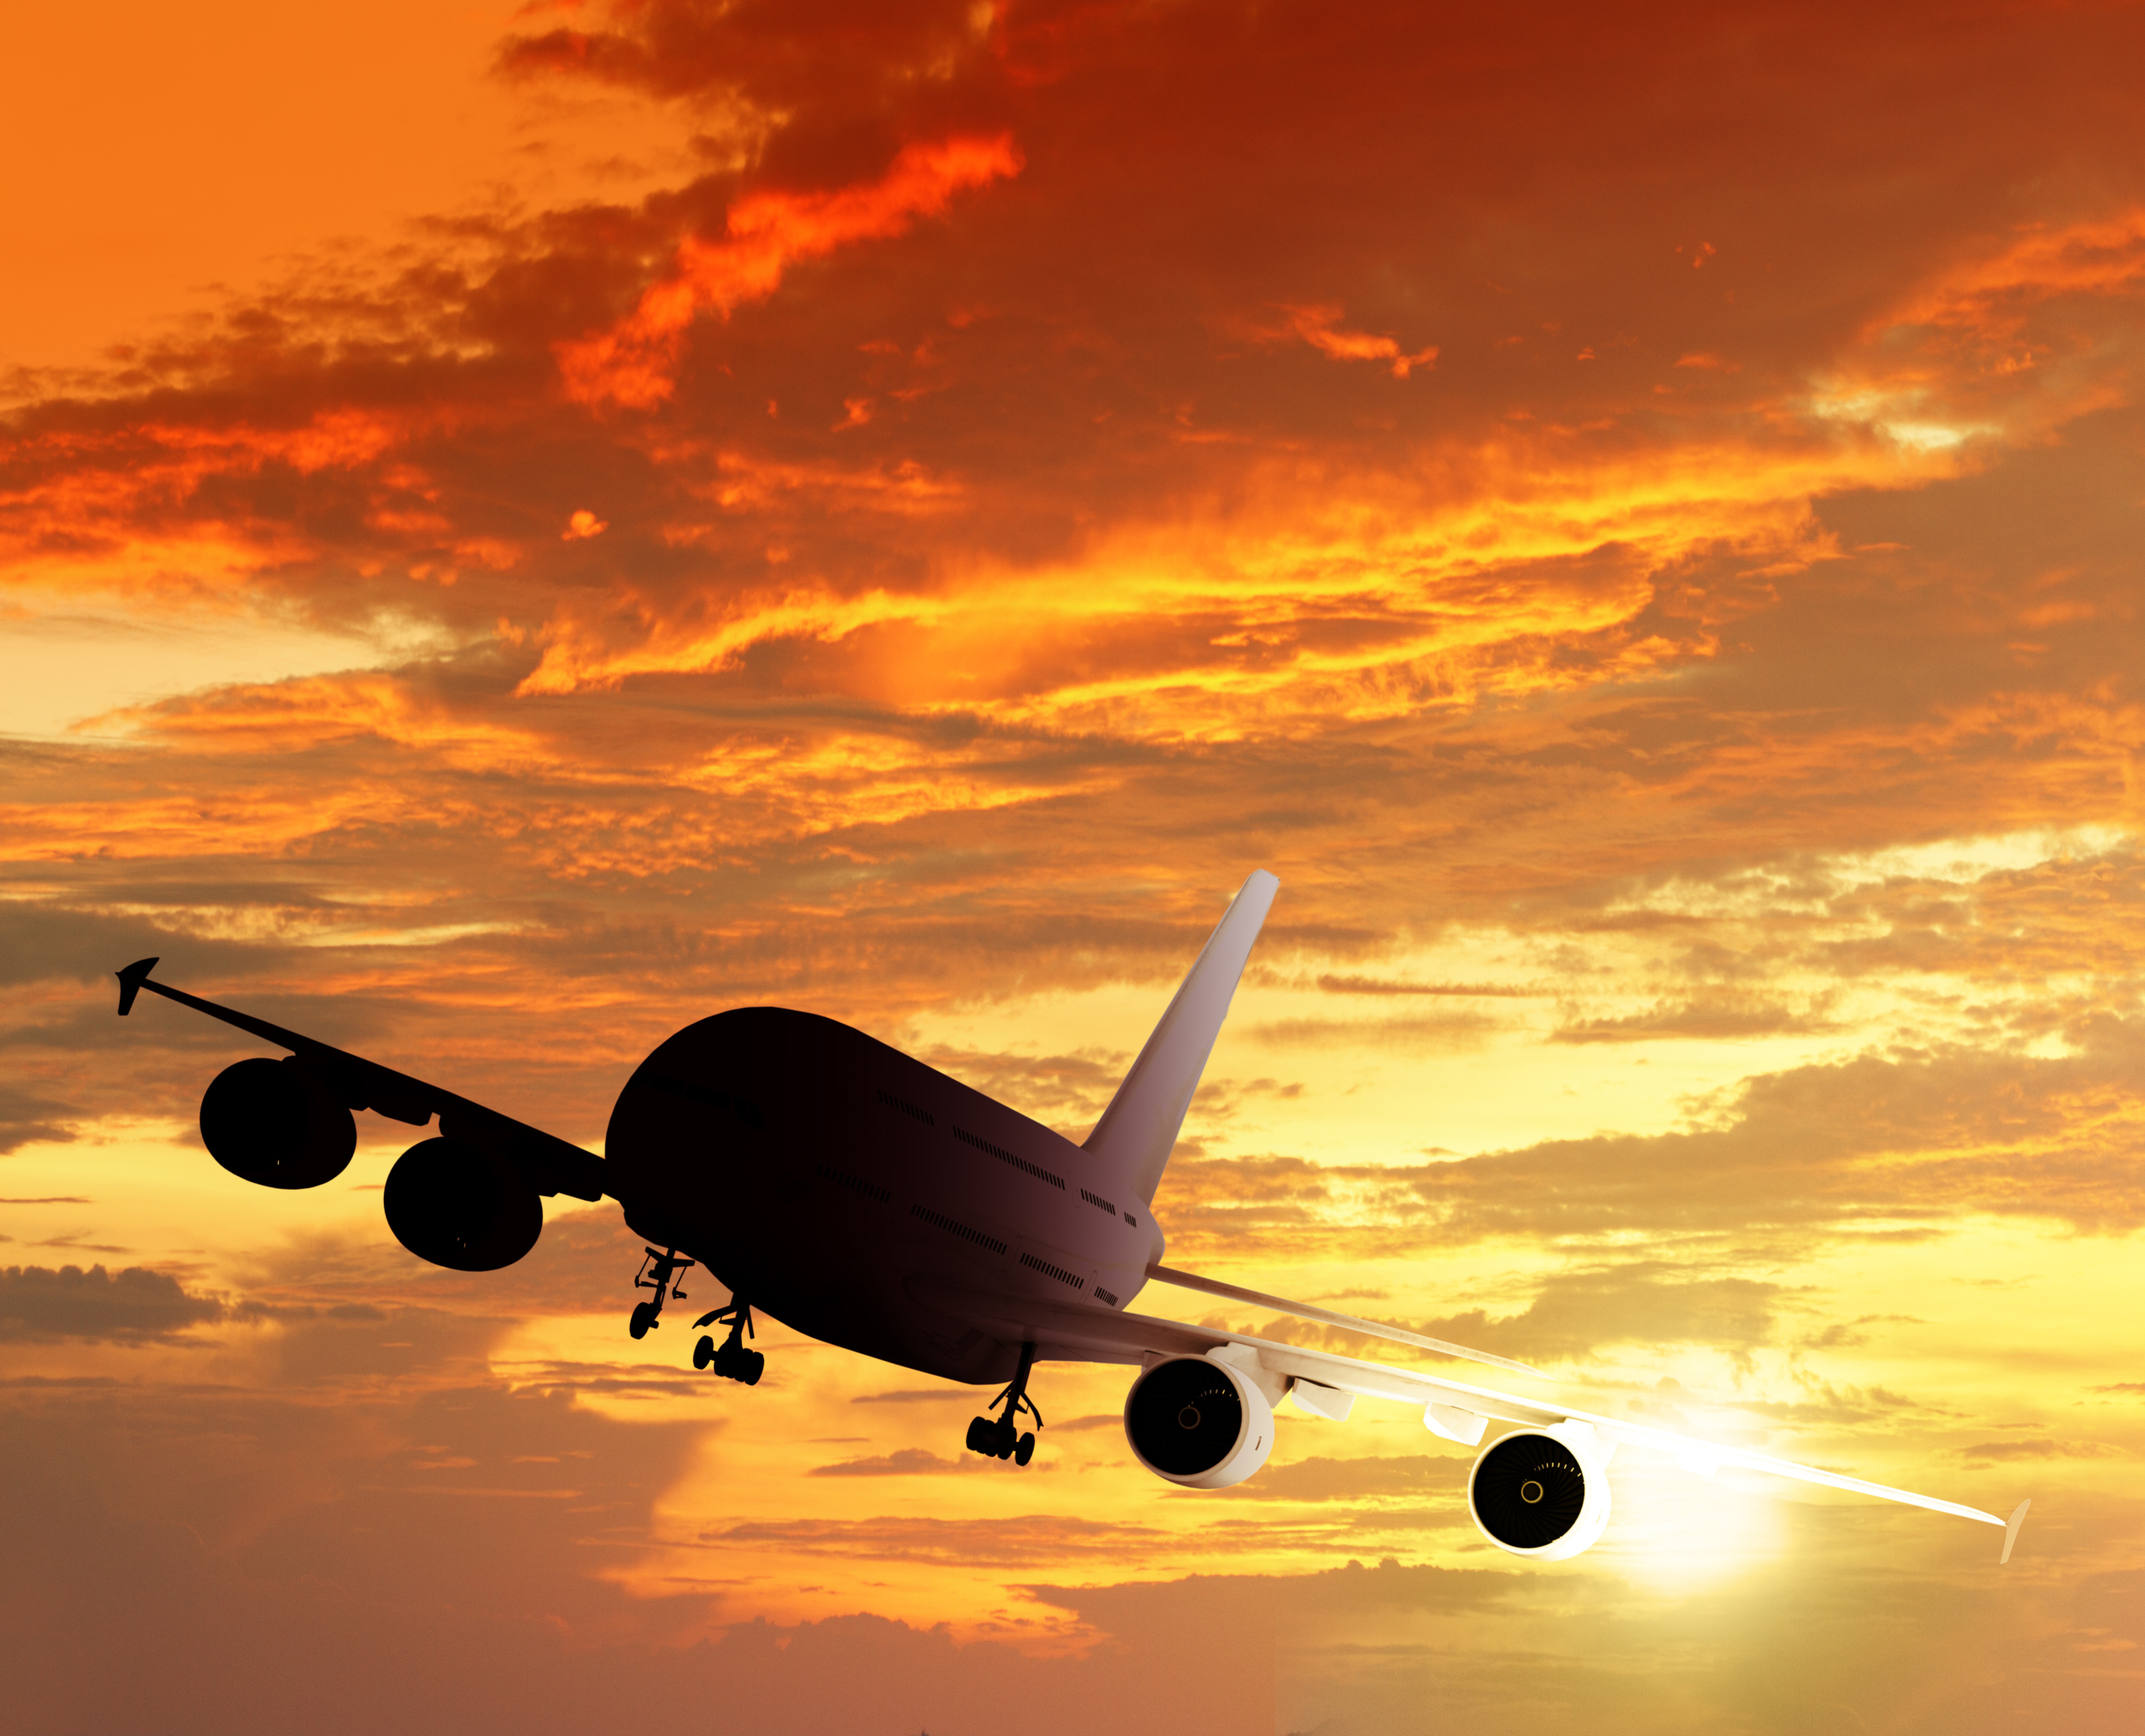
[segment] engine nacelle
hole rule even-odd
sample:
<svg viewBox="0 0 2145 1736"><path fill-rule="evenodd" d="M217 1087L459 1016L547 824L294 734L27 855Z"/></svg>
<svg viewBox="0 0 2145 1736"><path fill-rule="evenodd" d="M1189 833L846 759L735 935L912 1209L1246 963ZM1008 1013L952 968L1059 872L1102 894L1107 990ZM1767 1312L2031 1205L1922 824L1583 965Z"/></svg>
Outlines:
<svg viewBox="0 0 2145 1736"><path fill-rule="evenodd" d="M535 1247L543 1224L541 1201L535 1188L506 1160L455 1139L442 1137L426 1139L407 1150L395 1163L384 1186L383 1205L390 1230L407 1251L434 1264L461 1271L493 1271L514 1263Z"/></svg>
<svg viewBox="0 0 2145 1736"><path fill-rule="evenodd" d="M1602 1443L1590 1425L1565 1423L1507 1434L1487 1446L1471 1468L1468 1487L1469 1509L1481 1535L1502 1551L1542 1561L1565 1560L1581 1553L1599 1539L1610 1516L1610 1491L1605 1468L1614 1445Z"/></svg>
<svg viewBox="0 0 2145 1736"><path fill-rule="evenodd" d="M1192 1488L1218 1489L1243 1481L1263 1466L1270 1454L1275 1430L1271 1407L1264 1392L1233 1368L1206 1356L1181 1356L1159 1362L1142 1374L1129 1391L1124 1408L1124 1429L1133 1450L1143 1466L1173 1483Z"/></svg>
<svg viewBox="0 0 2145 1736"><path fill-rule="evenodd" d="M256 1057L236 1062L217 1075L204 1093L199 1118L202 1138L211 1155L226 1170L252 1183L283 1189L310 1189L333 1180L345 1170L354 1151L356 1131L354 1114L323 1082L295 1061Z"/></svg>

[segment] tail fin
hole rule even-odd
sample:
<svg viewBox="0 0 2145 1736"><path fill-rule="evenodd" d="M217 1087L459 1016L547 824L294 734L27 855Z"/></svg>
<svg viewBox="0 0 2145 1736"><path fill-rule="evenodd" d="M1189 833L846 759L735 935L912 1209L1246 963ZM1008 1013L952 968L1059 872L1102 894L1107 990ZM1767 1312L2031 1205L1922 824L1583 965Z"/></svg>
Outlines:
<svg viewBox="0 0 2145 1736"><path fill-rule="evenodd" d="M1279 889L1279 880L1266 871L1253 871L1231 903L1084 1145L1147 1201L1153 1198L1253 944Z"/></svg>

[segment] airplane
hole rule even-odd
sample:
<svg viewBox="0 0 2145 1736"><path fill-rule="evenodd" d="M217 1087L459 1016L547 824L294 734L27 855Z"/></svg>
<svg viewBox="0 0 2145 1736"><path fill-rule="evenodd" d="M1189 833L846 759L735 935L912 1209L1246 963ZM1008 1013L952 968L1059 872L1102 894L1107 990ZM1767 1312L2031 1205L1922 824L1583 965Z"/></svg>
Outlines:
<svg viewBox="0 0 2145 1736"><path fill-rule="evenodd" d="M393 1235L416 1258L461 1272L496 1271L529 1253L543 1228L542 1196L616 1201L646 1249L628 1330L644 1338L695 1264L718 1277L731 1299L694 1323L727 1330L696 1341L694 1366L748 1386L762 1378L764 1354L747 1346L756 1311L819 1341L946 1381L1002 1388L967 1429L969 1450L1026 1466L1044 1421L1028 1390L1039 1361L1132 1365L1122 1424L1135 1460L1173 1485L1217 1491L1255 1475L1273 1451L1275 1404L1344 1421L1359 1395L1418 1405L1431 1434L1480 1449L1465 1494L1476 1528L1497 1550L1545 1563L1577 1556L1600 1537L1611 1513L1608 1463L1621 1444L1661 1451L1702 1476L1731 1467L1889 1500L2000 1527L2008 1563L2031 1501L2003 1518L1969 1506L1548 1401L1515 1396L1434 1374L1131 1311L1128 1305L1152 1279L1455 1357L1534 1374L1515 1360L1170 1268L1152 1201L1252 948L1280 884L1257 870L1230 904L1092 1132L1079 1144L854 1027L807 1012L773 1007L733 1008L684 1027L651 1052L626 1082L610 1116L602 1156L438 1086L152 979L154 957L118 971L121 1017L144 989L218 1019L289 1052L235 1061L207 1087L199 1116L203 1141L219 1165L246 1181L287 1190L318 1186L342 1174L355 1149L355 1109L437 1131L401 1155L384 1184L384 1211Z"/></svg>

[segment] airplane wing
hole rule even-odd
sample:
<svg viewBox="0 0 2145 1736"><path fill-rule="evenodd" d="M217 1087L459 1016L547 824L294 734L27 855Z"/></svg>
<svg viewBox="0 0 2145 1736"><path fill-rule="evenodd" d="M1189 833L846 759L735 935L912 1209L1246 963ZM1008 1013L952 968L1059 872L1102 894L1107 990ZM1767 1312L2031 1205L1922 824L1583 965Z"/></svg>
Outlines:
<svg viewBox="0 0 2145 1736"><path fill-rule="evenodd" d="M505 1157L544 1195L564 1194L592 1201L604 1197L603 1160L581 1147L440 1087L248 1015L149 979L158 958L138 960L117 974L121 985L118 1014L126 1017L143 989L200 1011L296 1054L353 1109L369 1108L390 1119L423 1128L437 1114L442 1135Z"/></svg>
<svg viewBox="0 0 2145 1736"><path fill-rule="evenodd" d="M1541 1429L1567 1422L1589 1424L1603 1439L1667 1453L1686 1469L1709 1477L1728 1466L1880 1498L1996 1526L2006 1532L2002 1559L2007 1563L2030 1501L2022 1503L2008 1519L1963 1505L1549 1402L1521 1398L1422 1372L1134 1313L1036 1298L1002 1295L916 1278L907 1286L917 1303L1004 1336L1023 1334L1037 1342L1039 1358L1131 1362L1216 1353L1248 1373L1261 1373L1314 1414L1343 1420L1357 1394L1424 1406L1426 1428L1461 1444L1479 1445L1491 1420Z"/></svg>
<svg viewBox="0 0 2145 1736"><path fill-rule="evenodd" d="M1543 1372L1527 1363L1369 1320L1259 1292L1158 1264L1147 1267L1148 1277L1176 1286L1269 1309L1301 1319L1329 1325L1449 1356L1538 1377Z"/></svg>

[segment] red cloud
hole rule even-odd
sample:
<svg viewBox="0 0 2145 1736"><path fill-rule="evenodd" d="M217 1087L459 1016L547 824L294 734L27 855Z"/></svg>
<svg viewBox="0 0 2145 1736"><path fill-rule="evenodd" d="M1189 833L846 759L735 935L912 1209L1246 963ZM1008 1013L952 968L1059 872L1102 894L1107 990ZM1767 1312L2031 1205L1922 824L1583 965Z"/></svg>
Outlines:
<svg viewBox="0 0 2145 1736"><path fill-rule="evenodd" d="M576 400L648 407L669 397L686 328L706 308L727 315L735 306L772 295L791 262L822 256L850 242L900 235L917 217L942 214L955 193L1019 173L1023 162L1009 134L989 137L954 136L937 143L905 146L881 179L825 193L759 193L730 208L724 239L712 242L689 237L679 248L675 275L647 290L633 314L607 333L555 346L567 390Z"/></svg>
<svg viewBox="0 0 2145 1736"><path fill-rule="evenodd" d="M1344 311L1338 305L1284 306L1289 322L1280 328L1259 333L1269 341L1295 336L1336 359L1385 360L1393 378L1404 380L1414 367L1434 367L1439 349L1434 344L1412 354L1403 352L1395 338L1335 328Z"/></svg>

